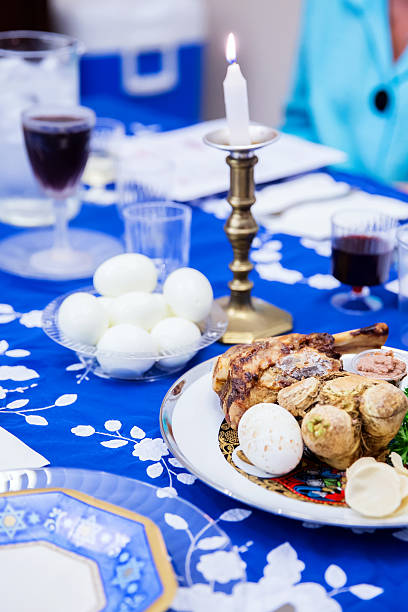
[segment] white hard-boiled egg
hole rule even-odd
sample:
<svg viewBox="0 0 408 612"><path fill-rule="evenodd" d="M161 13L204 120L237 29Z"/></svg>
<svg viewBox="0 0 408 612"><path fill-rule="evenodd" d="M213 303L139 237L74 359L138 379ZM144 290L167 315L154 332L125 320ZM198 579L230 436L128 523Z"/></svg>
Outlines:
<svg viewBox="0 0 408 612"><path fill-rule="evenodd" d="M103 306L99 303L96 297L88 293L82 292L78 292L67 297L62 303L58 312L58 325L63 334L69 338L80 343L88 345L95 345L108 328L109 324L109 318L107 313Z"/></svg>
<svg viewBox="0 0 408 612"><path fill-rule="evenodd" d="M98 303L103 307L108 317L109 321L109 326L113 325L112 312L112 306L114 302L114 298L107 297L101 296L96 297Z"/></svg>
<svg viewBox="0 0 408 612"><path fill-rule="evenodd" d="M155 289L157 282L157 271L153 262L147 257L141 254L131 253L125 253L113 257L107 260L100 265L95 272L93 279L95 289L103 296L114 297L134 291L140 291L151 292Z"/></svg>
<svg viewBox="0 0 408 612"><path fill-rule="evenodd" d="M102 369L105 372L115 377L122 378L130 378L142 374L151 368L155 362L157 352L157 348L155 342L149 333L142 328L129 324L120 324L109 328L104 334L97 345L96 357ZM137 357L127 357L129 353L137 354Z"/></svg>
<svg viewBox="0 0 408 612"><path fill-rule="evenodd" d="M184 318L194 322L199 322L206 318L211 310L213 299L213 293L211 285L206 277L200 271L190 268L180 268L171 273L166 280L163 287L163 294L166 301L169 305L176 316Z"/></svg>
<svg viewBox="0 0 408 612"><path fill-rule="evenodd" d="M300 428L294 416L280 405L269 403L259 403L248 409L241 418L238 428L238 436L241 447L248 459L256 466L268 473L277 476L286 474L295 468L301 460L303 452L303 441Z"/></svg>
<svg viewBox="0 0 408 612"><path fill-rule="evenodd" d="M162 295L136 291L121 295L113 300L111 311L112 320L114 325L125 323L129 323L143 328L149 330L167 315L167 311L166 304Z"/></svg>
<svg viewBox="0 0 408 612"><path fill-rule="evenodd" d="M160 359L159 364L163 369L171 369L182 366L190 360L195 354L196 350L185 352L185 350L197 344L201 336L200 330L196 324L191 321L178 317L170 317L162 320L155 325L151 331L151 334L157 345L160 351L165 352L166 351L177 352L181 354L173 357L164 357Z"/></svg>

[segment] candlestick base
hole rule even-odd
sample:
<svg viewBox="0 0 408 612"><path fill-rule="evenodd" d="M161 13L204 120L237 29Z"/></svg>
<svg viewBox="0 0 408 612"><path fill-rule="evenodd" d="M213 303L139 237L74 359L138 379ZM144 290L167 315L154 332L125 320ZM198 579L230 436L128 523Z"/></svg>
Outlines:
<svg viewBox="0 0 408 612"><path fill-rule="evenodd" d="M219 341L225 344L250 343L256 339L283 334L291 330L293 326L293 320L290 313L275 306L259 298L253 297L251 300L251 305L241 305L238 307L231 305L229 296L225 296L215 300L228 315L228 329Z"/></svg>

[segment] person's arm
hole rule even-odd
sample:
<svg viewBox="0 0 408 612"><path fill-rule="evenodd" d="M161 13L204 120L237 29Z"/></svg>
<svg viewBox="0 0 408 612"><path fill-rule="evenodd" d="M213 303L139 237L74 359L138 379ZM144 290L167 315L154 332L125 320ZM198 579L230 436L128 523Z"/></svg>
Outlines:
<svg viewBox="0 0 408 612"><path fill-rule="evenodd" d="M290 133L313 141L317 141L309 105L308 72L306 58L306 39L308 35L308 21L307 10L304 10L302 29L294 77L292 84L291 92L285 108L283 124L280 128L285 132Z"/></svg>
<svg viewBox="0 0 408 612"><path fill-rule="evenodd" d="M403 192L408 194L408 182L397 182L393 184L395 188L402 192Z"/></svg>

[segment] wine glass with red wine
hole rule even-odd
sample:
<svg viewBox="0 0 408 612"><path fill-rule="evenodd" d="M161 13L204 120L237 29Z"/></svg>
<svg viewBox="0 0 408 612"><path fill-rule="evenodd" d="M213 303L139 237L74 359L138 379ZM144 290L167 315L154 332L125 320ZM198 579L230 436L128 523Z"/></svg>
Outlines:
<svg viewBox="0 0 408 612"><path fill-rule="evenodd" d="M374 209L347 209L332 215L332 275L341 282L351 286L351 291L335 294L331 300L333 306L348 313L355 314L362 314L382 309L383 303L379 297L371 295L369 287L385 283L388 279L394 250L397 221L393 218Z"/></svg>
<svg viewBox="0 0 408 612"><path fill-rule="evenodd" d="M119 251L116 241L101 233L88 230L68 230L67 215L67 198L74 196L88 158L91 131L95 123L95 115L92 110L81 106L36 105L31 107L22 114L22 122L24 139L29 160L34 174L46 195L53 199L55 215L55 226L52 241L46 231L25 233L22 238L20 251L16 251L16 259L21 251L27 258L28 273L24 275L40 278L63 280L91 276L97 265L106 258Z"/></svg>

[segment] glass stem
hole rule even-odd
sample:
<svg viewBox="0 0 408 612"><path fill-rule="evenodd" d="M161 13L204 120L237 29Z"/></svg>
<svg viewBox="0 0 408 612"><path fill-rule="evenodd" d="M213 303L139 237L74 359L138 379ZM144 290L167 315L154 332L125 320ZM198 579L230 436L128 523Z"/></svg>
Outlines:
<svg viewBox="0 0 408 612"><path fill-rule="evenodd" d="M354 285L351 289L351 297L354 299L358 298L367 297L370 293L370 292L369 288L365 286L359 287L354 287Z"/></svg>
<svg viewBox="0 0 408 612"><path fill-rule="evenodd" d="M70 250L70 246L68 236L67 209L67 204L66 199L54 199L53 204L55 218L54 235L54 241L53 248L60 251L63 250Z"/></svg>

